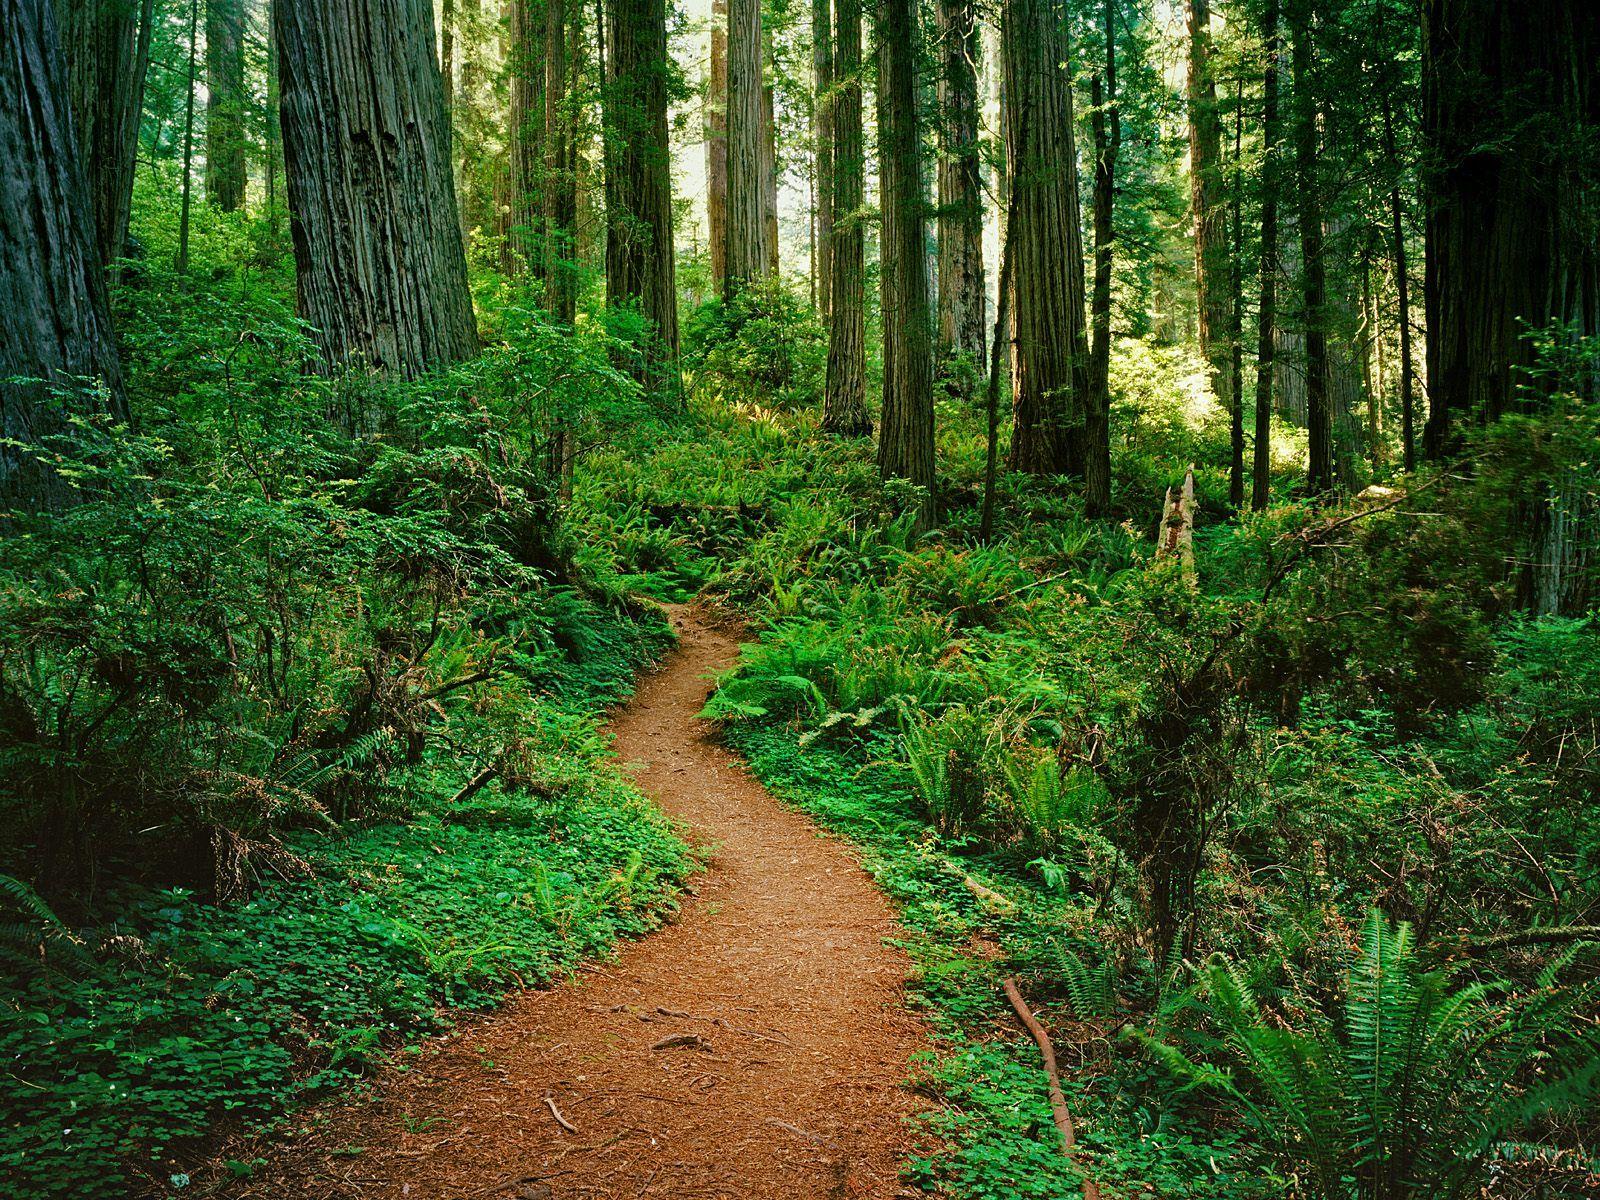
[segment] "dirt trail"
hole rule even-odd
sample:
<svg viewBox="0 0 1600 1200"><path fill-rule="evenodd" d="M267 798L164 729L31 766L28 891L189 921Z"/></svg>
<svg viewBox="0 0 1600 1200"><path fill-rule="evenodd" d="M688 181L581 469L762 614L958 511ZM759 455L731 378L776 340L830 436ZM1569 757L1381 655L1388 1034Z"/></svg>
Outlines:
<svg viewBox="0 0 1600 1200"><path fill-rule="evenodd" d="M773 799L734 756L708 741L697 714L711 688L706 674L733 664L738 643L690 609L671 610L681 644L613 721L617 753L649 795L717 851L676 923L623 950L619 961L550 991L525 993L491 1017L446 1039L406 1073L389 1072L378 1082L376 1102L333 1108L327 1127L279 1151L269 1169L236 1195L403 1198L422 1200L567 1197L888 1197L907 1194L897 1172L913 1136L905 1121L919 1106L903 1085L926 1030L902 1005L908 959L882 942L897 929L890 906L843 846ZM576 1132L563 1129L546 1098Z"/></svg>

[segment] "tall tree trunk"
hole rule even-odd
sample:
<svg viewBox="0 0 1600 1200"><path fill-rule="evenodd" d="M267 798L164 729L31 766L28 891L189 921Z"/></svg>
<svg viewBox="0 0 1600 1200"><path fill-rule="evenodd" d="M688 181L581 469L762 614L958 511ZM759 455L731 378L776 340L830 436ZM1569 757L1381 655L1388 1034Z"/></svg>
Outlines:
<svg viewBox="0 0 1600 1200"><path fill-rule="evenodd" d="M1563 352L1600 333L1600 227L1595 200L1600 184L1593 143L1600 116L1600 7L1582 0L1554 0L1538 5L1502 5L1483 0L1428 0L1424 7L1423 131L1430 171L1425 181L1428 411L1424 451L1436 460L1457 451L1464 424L1492 422L1509 412L1541 410L1554 387L1573 391L1589 402L1600 400L1600 370L1592 362L1540 377L1527 371L1538 359L1530 332L1550 332ZM1518 580L1520 599L1537 612L1582 611L1592 600L1582 562L1600 539L1600 506L1582 475L1558 463L1524 482L1528 495L1519 519L1526 564Z"/></svg>
<svg viewBox="0 0 1600 1200"><path fill-rule="evenodd" d="M763 84L762 95L762 114L761 177L763 192L763 217L765 224L765 244L767 252L767 274L776 278L780 272L779 238L778 177L776 139L775 93L773 83Z"/></svg>
<svg viewBox="0 0 1600 1200"><path fill-rule="evenodd" d="M106 283L97 244L94 209L74 127L68 73L64 66L54 10L48 0L0 0L0 162L7 166L0 174L0 505L52 506L67 499L69 487L28 449L65 430L70 416L101 411L126 420L127 407L107 303ZM104 389L83 388L82 380L98 381Z"/></svg>
<svg viewBox="0 0 1600 1200"><path fill-rule="evenodd" d="M834 133L832 116L834 76L831 0L812 0L812 19L814 95L813 133L814 137L813 209L812 233L814 262L813 283L819 315L824 325L828 324L831 299L831 269L833 213L833 148Z"/></svg>
<svg viewBox="0 0 1600 1200"><path fill-rule="evenodd" d="M1252 510L1261 511L1268 506L1270 489L1271 419L1275 360L1277 279L1280 268L1278 259L1279 145L1279 87L1281 48L1278 0L1267 0L1262 32L1266 51L1262 136L1258 341L1257 345L1253 450Z"/></svg>
<svg viewBox="0 0 1600 1200"><path fill-rule="evenodd" d="M1226 332L1229 321L1229 264L1221 140L1222 134L1212 62L1209 0L1187 0L1188 58L1187 95L1198 329L1201 351L1208 364L1213 392L1226 409L1229 405L1229 350Z"/></svg>
<svg viewBox="0 0 1600 1200"><path fill-rule="evenodd" d="M182 151L182 172L178 247L175 265L178 274L185 274L188 269L192 202L195 93L197 80L199 17L199 0L191 0L188 36L188 61L184 132Z"/></svg>
<svg viewBox="0 0 1600 1200"><path fill-rule="evenodd" d="M1464 421L1491 421L1517 407L1523 370L1534 358L1525 331L1564 321L1570 337L1600 334L1600 240L1595 231L1593 137L1600 120L1600 8L1586 0L1553 0L1537 5L1503 5L1487 0L1426 0L1425 9L1423 132L1432 169L1426 182L1426 272L1428 415L1424 451L1435 459L1451 451Z"/></svg>
<svg viewBox="0 0 1600 1200"><path fill-rule="evenodd" d="M470 230L492 225L490 201L484 194L482 168L475 172L470 169L473 156L480 153L476 135L482 126L480 87L484 35L481 25L481 0L456 0L457 77L450 118L457 203L465 243L470 243ZM512 0L504 6L509 21L515 21L516 0ZM462 136L453 136L458 127Z"/></svg>
<svg viewBox="0 0 1600 1200"><path fill-rule="evenodd" d="M359 364L408 375L473 354L478 342L444 136L442 86L434 55L432 10L426 0L273 0L281 62L282 124L300 302L328 364Z"/></svg>
<svg viewBox="0 0 1600 1200"><path fill-rule="evenodd" d="M770 271L772 248L769 241L764 143L764 92L762 82L762 30L760 0L729 0L727 125L728 181L726 220L726 265L725 296L729 298L744 283L765 278Z"/></svg>
<svg viewBox="0 0 1600 1200"><path fill-rule="evenodd" d="M1326 326L1325 239L1322 210L1317 99L1312 78L1314 0L1299 0L1292 26L1292 64L1295 100L1295 145L1302 280L1302 317L1304 330L1308 441L1307 488L1313 496L1332 490L1335 484L1333 453L1333 412L1329 391L1329 367Z"/></svg>
<svg viewBox="0 0 1600 1200"><path fill-rule="evenodd" d="M605 93L607 212L606 280L610 303L637 301L644 316L652 322L669 359L676 358L678 343L671 184L671 150L668 137L668 57L665 0L611 0L608 12L608 80Z"/></svg>
<svg viewBox="0 0 1600 1200"><path fill-rule="evenodd" d="M280 196L282 172L282 153L280 107L279 58L275 27L269 16L267 27L266 71L267 75L267 100L263 132L266 203L268 227L275 240L281 229L282 207Z"/></svg>
<svg viewBox="0 0 1600 1200"><path fill-rule="evenodd" d="M245 88L244 45L246 14L244 0L206 0L206 82L207 86L205 183L208 201L223 211L236 211L244 205L247 185L246 93Z"/></svg>
<svg viewBox="0 0 1600 1200"><path fill-rule="evenodd" d="M1103 26L1105 70L1103 91L1100 75L1093 77L1091 129L1095 144L1094 211L1095 258L1091 310L1092 333L1085 435L1085 505L1090 516L1105 515L1111 504L1109 424L1110 400L1109 371L1111 340L1114 213L1117 162L1120 151L1122 132L1117 96L1115 31L1117 0L1103 0Z"/></svg>
<svg viewBox="0 0 1600 1200"><path fill-rule="evenodd" d="M865 168L862 97L862 27L861 0L835 0L836 21L835 48L836 97L832 115L834 135L832 257L828 355L822 428L827 432L845 436L863 436L872 431L865 400L865 277L862 214Z"/></svg>
<svg viewBox="0 0 1600 1200"><path fill-rule="evenodd" d="M1015 202L1014 265L1012 288L1014 432L1009 456L1012 469L1046 475L1082 472L1084 462L1084 431L1089 356L1084 313L1085 294L1072 100L1064 19L1054 0L1005 0L1003 11L1007 148Z"/></svg>
<svg viewBox="0 0 1600 1200"><path fill-rule="evenodd" d="M883 326L883 393L878 462L883 477L902 477L926 490L917 518L918 529L928 529L936 522L932 328L925 255L925 207L922 186L921 135L917 101L917 27L913 0L883 0L879 8L875 42L878 65L877 112L882 220L880 291Z"/></svg>
<svg viewBox="0 0 1600 1200"><path fill-rule="evenodd" d="M507 173L508 205L505 267L508 273L526 272L536 280L545 279L545 250L547 239L543 191L545 176L547 0L510 0L510 51L508 64L510 103L510 136Z"/></svg>
<svg viewBox="0 0 1600 1200"><path fill-rule="evenodd" d="M940 350L946 357L967 354L975 369L984 359L986 302L983 261L983 202L980 169L978 84L976 66L983 56L975 0L939 0L937 7L940 70L938 85L938 328Z"/></svg>
<svg viewBox="0 0 1600 1200"><path fill-rule="evenodd" d="M712 0L712 26L710 34L710 55L705 110L707 166L707 214L712 286L717 295L725 295L727 288L727 258L728 146L727 136L728 74L727 37L729 16L727 0Z"/></svg>
<svg viewBox="0 0 1600 1200"><path fill-rule="evenodd" d="M1243 252L1242 208L1243 176L1241 162L1244 103L1242 85L1236 88L1231 190L1231 251L1230 272L1231 306L1229 329L1230 380L1229 395L1231 461L1229 491L1230 505L1236 511L1242 508L1244 500L1244 437L1242 389L1243 383Z"/></svg>
<svg viewBox="0 0 1600 1200"><path fill-rule="evenodd" d="M1386 93L1383 107L1385 152L1391 176L1389 203L1391 252L1393 257L1398 313L1398 350L1400 358L1400 387L1403 466L1408 473L1416 469L1414 364L1411 340L1411 318L1409 264L1404 229L1398 158L1395 142L1391 101Z"/></svg>
<svg viewBox="0 0 1600 1200"><path fill-rule="evenodd" d="M56 0L59 42L67 64L67 83L63 101L70 108L88 188L95 239L102 263L113 264L125 251L140 123L154 21L153 0Z"/></svg>
<svg viewBox="0 0 1600 1200"><path fill-rule="evenodd" d="M545 113L543 194L544 198L546 306L558 323L570 326L575 323L578 276L575 235L577 205L575 111L573 56L569 42L569 4L576 7L581 0L545 0ZM581 24L581 6L572 18Z"/></svg>

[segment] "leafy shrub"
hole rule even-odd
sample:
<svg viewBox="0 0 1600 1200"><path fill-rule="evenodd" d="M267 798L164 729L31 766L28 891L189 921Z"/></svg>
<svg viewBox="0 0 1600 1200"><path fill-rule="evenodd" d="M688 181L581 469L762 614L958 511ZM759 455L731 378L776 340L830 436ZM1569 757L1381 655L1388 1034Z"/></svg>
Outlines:
<svg viewBox="0 0 1600 1200"><path fill-rule="evenodd" d="M1573 956L1564 954L1543 970L1528 993L1487 981L1454 985L1445 971L1423 968L1408 925L1394 927L1374 909L1362 929L1336 1013L1310 996L1289 991L1271 1002L1256 979L1234 962L1214 961L1205 970L1199 1010L1217 1030L1221 1041L1198 1060L1167 1042L1144 1040L1180 1077L1223 1096L1280 1160L1311 1181L1319 1197L1370 1200L1477 1194L1491 1151L1544 1114L1579 1106L1600 1093L1600 1043L1588 1019L1600 997L1595 983L1563 986L1558 978Z"/></svg>

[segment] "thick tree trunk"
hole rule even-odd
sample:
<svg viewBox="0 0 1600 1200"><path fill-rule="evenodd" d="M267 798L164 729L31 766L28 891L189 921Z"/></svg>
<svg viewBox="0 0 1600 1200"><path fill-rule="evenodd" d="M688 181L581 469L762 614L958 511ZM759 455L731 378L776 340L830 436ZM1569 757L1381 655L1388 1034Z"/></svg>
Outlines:
<svg viewBox="0 0 1600 1200"><path fill-rule="evenodd" d="M975 0L940 0L937 4L940 70L938 88L938 326L940 351L947 357L968 354L975 369L984 360L986 303L982 247L983 231L983 198L980 172L979 111L976 67L982 52Z"/></svg>
<svg viewBox="0 0 1600 1200"><path fill-rule="evenodd" d="M545 0L545 111L543 197L544 201L546 306L557 322L569 326L575 323L579 265L576 258L577 168L573 86L576 76L569 29L569 4L575 7L570 23L582 24L581 0Z"/></svg>
<svg viewBox="0 0 1600 1200"><path fill-rule="evenodd" d="M543 198L546 116L546 25L545 0L512 0L510 11L510 52L508 66L510 102L510 131L507 178L506 252L503 264L509 274L525 271L538 281L544 279L546 235Z"/></svg>
<svg viewBox="0 0 1600 1200"><path fill-rule="evenodd" d="M1315 496L1334 488L1333 408L1330 399L1326 322L1325 241L1321 200L1317 104L1311 72L1314 7L1312 0L1300 0L1293 28L1292 64L1295 99L1295 144L1302 279L1302 317L1304 333L1308 440L1307 490Z"/></svg>
<svg viewBox="0 0 1600 1200"><path fill-rule="evenodd" d="M188 271L193 179L194 121L197 78L199 24L199 0L191 0L188 27L188 61L185 97L185 114L181 156L182 166L178 248L175 261L175 269L180 276Z"/></svg>
<svg viewBox="0 0 1600 1200"><path fill-rule="evenodd" d="M1384 104L1384 127L1385 151L1391 175L1389 202L1391 252L1393 257L1397 304L1403 467L1408 472L1415 471L1416 461L1414 363L1411 339L1411 315L1409 265L1403 222L1403 210L1399 178L1399 163L1395 144L1391 103L1386 94Z"/></svg>
<svg viewBox="0 0 1600 1200"><path fill-rule="evenodd" d="M727 135L728 72L727 43L728 21L728 0L712 0L712 26L710 36L709 67L705 111L705 124L707 163L707 214L712 286L716 294L723 295L727 289L727 259L728 146Z"/></svg>
<svg viewBox="0 0 1600 1200"><path fill-rule="evenodd" d="M1279 82L1281 49L1278 0L1267 0L1262 32L1266 51L1262 132L1261 193L1258 338L1257 342L1251 509L1262 512L1268 505L1270 489L1271 424L1276 328L1276 301L1278 273L1279 131Z"/></svg>
<svg viewBox="0 0 1600 1200"><path fill-rule="evenodd" d="M328 365L359 365L410 375L473 354L478 344L443 126L442 87L434 53L432 7L423 0L275 0L273 7L281 59L282 124L301 309L312 325Z"/></svg>
<svg viewBox="0 0 1600 1200"><path fill-rule="evenodd" d="M1425 8L1423 130L1432 171L1426 181L1426 274L1428 415L1424 450L1435 459L1451 451L1465 421L1491 421L1518 406L1522 370L1534 360L1525 332L1562 320L1572 338L1600 333L1600 238L1596 231L1592 139L1600 121L1600 9L1588 0L1553 0L1537 5L1506 5L1487 0L1427 0Z"/></svg>
<svg viewBox="0 0 1600 1200"><path fill-rule="evenodd" d="M1230 405L1229 384L1229 269L1220 122L1212 61L1209 0L1187 0L1188 56L1187 99L1189 122L1190 169L1198 327L1201 351L1208 364L1213 392L1226 409Z"/></svg>
<svg viewBox="0 0 1600 1200"><path fill-rule="evenodd" d="M927 530L936 522L932 328L925 257L925 207L922 188L921 145L917 101L917 39L914 0L883 0L878 12L876 47L879 81L877 102L882 220L880 283L884 354L882 414L878 461L882 476L904 478L926 490L916 525Z"/></svg>
<svg viewBox="0 0 1600 1200"><path fill-rule="evenodd" d="M727 126L728 183L726 217L726 262L725 295L728 299L743 283L763 279L769 272L772 252L767 221L767 192L764 169L764 92L762 84L762 41L760 0L729 0Z"/></svg>
<svg viewBox="0 0 1600 1200"><path fill-rule="evenodd" d="M244 205L247 181L246 146L246 100L244 70L244 40L246 20L244 0L206 0L206 84L208 94L206 112L206 193L209 201L223 211L236 211Z"/></svg>
<svg viewBox="0 0 1600 1200"><path fill-rule="evenodd" d="M1091 516L1105 515L1111 504L1110 446L1109 442L1111 315L1116 170L1122 135L1116 83L1116 0L1105 0L1103 10L1105 82L1097 75L1092 82L1093 117L1090 123L1095 144L1094 211L1095 258L1091 310L1092 333L1085 433L1085 505Z"/></svg>
<svg viewBox="0 0 1600 1200"><path fill-rule="evenodd" d="M1007 144L1016 226L1012 242L1015 258L1012 286L1014 432L1009 456L1013 469L1040 474L1080 473L1084 463L1084 428L1088 373L1088 352L1084 313L1085 294L1072 99L1063 15L1052 0L1005 0L1003 11Z"/></svg>
<svg viewBox="0 0 1600 1200"><path fill-rule="evenodd" d="M106 411L123 420L128 413L110 320L88 184L74 131L68 79L50 0L0 0L0 164L0 316L0 505L50 506L65 501L69 489L27 449L64 430L71 416Z"/></svg>
<svg viewBox="0 0 1600 1200"><path fill-rule="evenodd" d="M845 436L863 436L872 431L865 400L865 277L862 214L865 169L862 97L862 21L860 0L835 0L836 19L835 52L836 97L832 117L834 131L832 261L828 357L822 427L824 431Z"/></svg>
<svg viewBox="0 0 1600 1200"><path fill-rule="evenodd" d="M834 76L831 0L812 0L814 103L813 131L814 144L813 202L814 216L812 227L814 265L813 282L818 312L824 326L828 324L831 299L831 276L833 209L833 148L834 133L832 116Z"/></svg>
<svg viewBox="0 0 1600 1200"><path fill-rule="evenodd" d="M765 224L765 244L767 252L767 274L776 278L780 272L779 243L778 171L777 166L775 96L773 83L763 84L762 95L762 112L761 177L763 192L763 217Z"/></svg>
<svg viewBox="0 0 1600 1200"><path fill-rule="evenodd" d="M66 61L66 87L60 96L70 109L87 185L97 249L102 262L110 265L125 252L139 129L154 21L152 0L56 0L59 42Z"/></svg>
<svg viewBox="0 0 1600 1200"><path fill-rule="evenodd" d="M671 187L671 150L668 138L668 59L665 0L611 0L608 10L608 80L605 93L607 212L606 280L610 303L638 302L643 315L653 323L669 359L677 357L678 337Z"/></svg>

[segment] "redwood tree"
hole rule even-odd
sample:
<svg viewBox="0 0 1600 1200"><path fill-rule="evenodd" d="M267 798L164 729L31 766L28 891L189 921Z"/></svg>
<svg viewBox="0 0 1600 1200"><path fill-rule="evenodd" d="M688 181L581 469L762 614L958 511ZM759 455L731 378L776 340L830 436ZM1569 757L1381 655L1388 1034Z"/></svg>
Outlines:
<svg viewBox="0 0 1600 1200"><path fill-rule="evenodd" d="M1082 471L1088 356L1084 314L1084 282L1073 109L1064 15L1052 0L1005 0L1003 11L1005 129L1016 225L1011 243L1014 256L1012 309L1014 429L1009 458L1014 469L1045 475Z"/></svg>
<svg viewBox="0 0 1600 1200"><path fill-rule="evenodd" d="M246 94L245 89L244 44L246 17L244 0L206 0L206 84L208 94L206 112L206 194L211 203L224 211L235 211L244 205L247 180Z"/></svg>
<svg viewBox="0 0 1600 1200"><path fill-rule="evenodd" d="M921 142L917 103L917 45L914 0L883 0L879 8L876 34L878 66L877 110L882 226L880 278L883 331L883 391L878 463L883 477L902 477L926 489L917 522L923 530L935 523L934 474L933 343L925 253L925 208L922 191Z"/></svg>
<svg viewBox="0 0 1600 1200"><path fill-rule="evenodd" d="M982 245L984 212L979 157L979 109L976 66L983 55L975 0L937 0L939 48L938 115L938 328L940 349L946 356L967 353L975 366L983 362L985 341L985 295Z"/></svg>
<svg viewBox="0 0 1600 1200"><path fill-rule="evenodd" d="M827 325L831 293L831 271L833 212L833 148L834 133L832 116L834 75L832 17L830 0L812 0L814 172L813 176L814 208L813 236L816 249L814 276L816 306L823 322Z"/></svg>
<svg viewBox="0 0 1600 1200"><path fill-rule="evenodd" d="M273 7L280 61L281 116L300 302L329 364L352 363L409 375L473 354L478 344L460 228L456 218L431 4L424 0L275 0Z"/></svg>
<svg viewBox="0 0 1600 1200"><path fill-rule="evenodd" d="M1214 51L1211 37L1209 0L1187 0L1188 60L1187 93L1189 128L1191 203L1194 225L1194 255L1200 349L1208 364L1212 390L1224 407L1230 406L1229 358L1229 285L1230 277L1220 119L1212 61Z"/></svg>
<svg viewBox="0 0 1600 1200"><path fill-rule="evenodd" d="M1539 5L1508 5L1486 0L1430 0L1425 4L1423 130L1431 171L1426 178L1425 211L1428 415L1424 451L1435 459L1450 450L1463 422L1492 420L1516 406L1520 373L1533 359L1526 332L1560 320L1571 337L1600 334L1600 238L1594 197L1599 186L1592 142L1600 119L1600 8L1587 0L1553 0Z"/></svg>
<svg viewBox="0 0 1600 1200"><path fill-rule="evenodd" d="M610 303L638 301L644 315L653 323L670 356L676 356L678 338L671 184L671 152L668 137L668 59L665 0L612 0L608 6L608 78L604 96L607 203L606 279Z"/></svg>
<svg viewBox="0 0 1600 1200"><path fill-rule="evenodd" d="M831 117L834 132L831 279L829 310L829 343L822 427L826 432L857 437L872 432L865 401L865 278L862 209L865 171L862 96L862 13L860 0L835 0L834 72L836 95Z"/></svg>
<svg viewBox="0 0 1600 1200"><path fill-rule="evenodd" d="M1085 428L1085 505L1090 515L1103 515L1110 507L1109 372L1111 342L1113 246L1115 238L1114 216L1117 163L1123 137L1117 93L1116 50L1117 0L1104 0L1102 14L1104 82L1099 74L1092 79L1093 112L1091 127L1095 150L1093 210L1095 260L1091 304L1092 337Z"/></svg>
<svg viewBox="0 0 1600 1200"><path fill-rule="evenodd" d="M727 138L728 71L727 52L728 0L712 0L712 26L710 36L709 63L705 109L707 192L706 200L712 285L717 294L724 294L727 286L727 260L728 143Z"/></svg>
<svg viewBox="0 0 1600 1200"><path fill-rule="evenodd" d="M59 42L66 65L65 89L60 94L71 112L86 179L93 231L101 260L109 265L125 251L139 129L154 21L153 0L56 0Z"/></svg>
<svg viewBox="0 0 1600 1200"><path fill-rule="evenodd" d="M87 180L74 133L68 83L51 0L0 0L0 164L0 315L0 502L42 505L60 500L67 489L27 448L64 429L70 414L107 410L119 418L127 415Z"/></svg>
<svg viewBox="0 0 1600 1200"><path fill-rule="evenodd" d="M743 283L767 277L773 253L767 219L767 194L764 141L765 106L762 79L762 26L760 0L729 0L727 88L727 135L728 181L726 217L725 295L730 296Z"/></svg>

